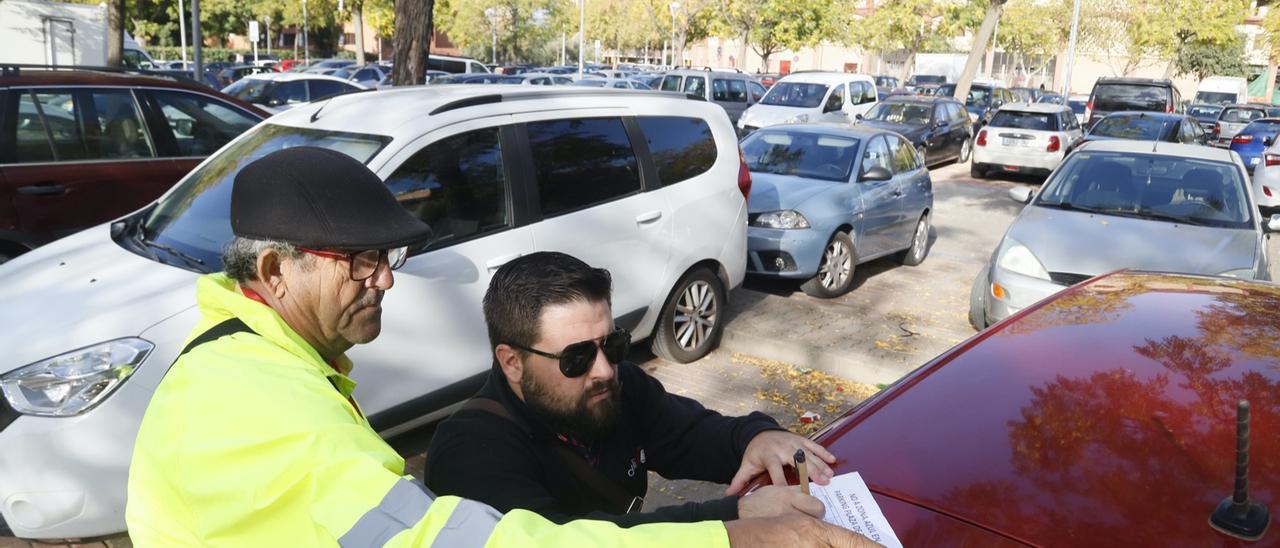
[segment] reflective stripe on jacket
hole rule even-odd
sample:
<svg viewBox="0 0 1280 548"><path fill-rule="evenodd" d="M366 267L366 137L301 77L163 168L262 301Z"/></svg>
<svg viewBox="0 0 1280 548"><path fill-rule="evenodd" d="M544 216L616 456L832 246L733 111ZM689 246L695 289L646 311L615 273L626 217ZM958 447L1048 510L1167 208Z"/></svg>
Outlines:
<svg viewBox="0 0 1280 548"><path fill-rule="evenodd" d="M200 277L196 293L202 316L191 339L227 319L238 317L254 333L235 333L195 347L173 364L152 398L141 425L130 466L126 519L133 542L140 546L232 545L237 546L569 546L592 545L637 546L727 546L727 535L722 523L657 524L621 529L606 522L580 521L559 527L531 512L517 510L504 516L484 504L455 497L436 497L404 472L404 460L378 436L348 398L356 384L345 375L352 365L344 356L331 367L269 307L242 296L234 282L221 273Z"/></svg>

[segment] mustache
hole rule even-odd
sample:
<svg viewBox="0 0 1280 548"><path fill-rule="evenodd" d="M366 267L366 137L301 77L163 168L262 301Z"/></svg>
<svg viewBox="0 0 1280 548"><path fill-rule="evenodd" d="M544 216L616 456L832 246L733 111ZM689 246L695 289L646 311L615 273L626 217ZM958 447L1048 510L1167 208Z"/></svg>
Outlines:
<svg viewBox="0 0 1280 548"><path fill-rule="evenodd" d="M591 384L585 393L584 399L588 399L595 396L606 393L616 393L620 388L620 384L615 376L614 378L602 381L596 381Z"/></svg>
<svg viewBox="0 0 1280 548"><path fill-rule="evenodd" d="M372 290L356 303L355 302L356 308L365 308L379 305L383 297L384 291L380 290Z"/></svg>

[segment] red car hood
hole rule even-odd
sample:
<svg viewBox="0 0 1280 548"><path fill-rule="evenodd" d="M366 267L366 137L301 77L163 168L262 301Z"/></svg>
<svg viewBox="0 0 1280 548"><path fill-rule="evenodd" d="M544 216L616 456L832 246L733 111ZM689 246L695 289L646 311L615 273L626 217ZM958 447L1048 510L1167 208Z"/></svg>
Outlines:
<svg viewBox="0 0 1280 548"><path fill-rule="evenodd" d="M1223 279L1122 272L1099 278L1058 294L950 350L832 424L816 437L840 458L837 473L860 471L905 546L940 543L894 507L901 501L1030 545L1208 546L1246 545L1211 529L1207 521L1216 505L1232 493L1237 399L1248 399L1252 408L1250 495L1277 513L1280 496L1280 286ZM1280 526L1273 524L1261 540L1248 546L1280 546Z"/></svg>

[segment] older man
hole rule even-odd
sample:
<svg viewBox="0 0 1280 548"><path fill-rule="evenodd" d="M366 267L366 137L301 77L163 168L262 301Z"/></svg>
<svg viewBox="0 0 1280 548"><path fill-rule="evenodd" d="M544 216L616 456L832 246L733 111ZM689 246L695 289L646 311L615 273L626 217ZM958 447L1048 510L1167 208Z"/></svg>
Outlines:
<svg viewBox="0 0 1280 548"><path fill-rule="evenodd" d="M543 252L520 257L497 270L484 299L484 312L496 364L480 394L439 427L428 451L427 485L434 491L480 500L500 510L529 509L559 523L580 518L608 520L623 526L660 522L692 522L795 514L824 515L823 503L786 486L783 470L798 449L811 454L809 472L818 483L828 482L835 457L818 444L784 430L762 412L730 418L706 409L694 400L667 393L661 383L624 359L628 352L631 334L615 326L610 307L610 274L563 253ZM729 483L724 498L639 512L648 484L648 469L669 477ZM775 484L744 497L736 496L754 475L768 472Z"/></svg>
<svg viewBox="0 0 1280 548"><path fill-rule="evenodd" d="M431 230L402 209L379 179L360 163L334 150L298 147L272 153L246 166L235 178L231 202L231 224L236 237L224 254L225 273L206 275L197 281L197 301L202 316L187 345L153 395L139 432L130 469L126 519L134 542L141 546L229 545L234 546L340 546L689 545L850 545L863 539L810 519L662 525L624 531L609 523L583 521L559 527L528 511L502 515L484 504L451 496L437 497L404 475L403 460L375 433L352 397L351 363L343 354L355 344L371 342L381 331L381 302L410 246L427 240Z"/></svg>

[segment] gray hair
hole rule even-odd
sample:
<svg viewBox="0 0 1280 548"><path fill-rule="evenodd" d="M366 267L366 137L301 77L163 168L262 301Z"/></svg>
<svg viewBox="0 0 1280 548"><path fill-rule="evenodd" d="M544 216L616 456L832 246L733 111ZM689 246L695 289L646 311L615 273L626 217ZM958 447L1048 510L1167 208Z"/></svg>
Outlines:
<svg viewBox="0 0 1280 548"><path fill-rule="evenodd" d="M307 257L297 247L289 243L280 241L251 239L236 236L225 247L222 256L223 268L229 278L241 283L257 278L256 263L259 255L266 250L273 249L286 259L297 261Z"/></svg>

